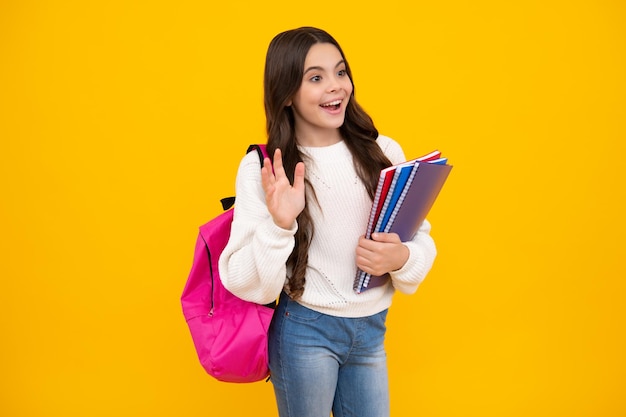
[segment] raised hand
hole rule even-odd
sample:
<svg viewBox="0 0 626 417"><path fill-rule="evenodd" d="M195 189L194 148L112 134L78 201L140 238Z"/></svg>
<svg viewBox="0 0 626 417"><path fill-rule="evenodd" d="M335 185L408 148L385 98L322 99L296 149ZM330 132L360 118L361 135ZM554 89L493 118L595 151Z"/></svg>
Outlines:
<svg viewBox="0 0 626 417"><path fill-rule="evenodd" d="M265 158L262 170L262 183L265 193L266 203L269 211L276 225L282 228L288 229L292 226L294 221L304 208L305 202L305 189L304 176L305 170L304 163L300 162L296 165L294 173L294 182L292 186L289 181L285 173L282 160L282 154L279 148L275 150L273 161L273 172L269 157Z"/></svg>

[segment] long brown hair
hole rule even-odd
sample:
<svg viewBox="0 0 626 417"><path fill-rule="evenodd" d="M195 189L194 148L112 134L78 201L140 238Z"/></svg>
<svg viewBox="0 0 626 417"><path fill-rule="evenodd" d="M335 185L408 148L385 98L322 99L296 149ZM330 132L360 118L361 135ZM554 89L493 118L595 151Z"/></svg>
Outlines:
<svg viewBox="0 0 626 417"><path fill-rule="evenodd" d="M278 34L270 43L266 57L264 80L264 101L266 116L266 126L268 137L267 150L271 156L278 147L282 150L284 168L289 179L292 184L296 164L305 158L298 149L295 134L295 121L292 109L288 104L302 84L305 60L311 46L317 43L330 43L336 47L345 61L347 75L353 80L349 64L338 42L329 34L323 30L311 27L302 27ZM392 164L376 143L378 132L371 118L355 100L353 83L353 92L347 107L344 123L339 129L343 139L352 155L356 172L364 184L371 198L373 199L380 170ZM288 285L290 295L297 299L303 294L309 247L314 231L314 227L308 207L309 202L315 201L315 194L312 186L307 181L307 204L297 219L298 227L295 237L295 247L287 262L292 270Z"/></svg>

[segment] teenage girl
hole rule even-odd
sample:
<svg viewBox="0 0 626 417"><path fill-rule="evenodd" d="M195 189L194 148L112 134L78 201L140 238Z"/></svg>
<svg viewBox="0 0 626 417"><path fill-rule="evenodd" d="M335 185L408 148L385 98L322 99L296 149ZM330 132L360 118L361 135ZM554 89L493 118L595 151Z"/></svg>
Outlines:
<svg viewBox="0 0 626 417"><path fill-rule="evenodd" d="M261 170L256 153L247 154L240 163L236 183L237 201L230 240L220 259L220 276L226 288L241 298L263 304L280 299L269 332L269 364L280 417L328 417L332 411L333 417L389 417L389 391L384 343L386 315L395 290L412 294L429 271L436 255L436 248L430 234L430 224L425 220L412 240L402 243L397 234L376 233L371 240L364 238L380 169L406 161L398 142L378 133L371 119L355 100L351 71L342 49L332 36L320 29L303 27L278 34L270 43L266 58L264 82L264 98L268 137L267 148L273 162L267 157ZM380 276L388 271L391 277L387 284L356 295L352 285L357 269Z"/></svg>

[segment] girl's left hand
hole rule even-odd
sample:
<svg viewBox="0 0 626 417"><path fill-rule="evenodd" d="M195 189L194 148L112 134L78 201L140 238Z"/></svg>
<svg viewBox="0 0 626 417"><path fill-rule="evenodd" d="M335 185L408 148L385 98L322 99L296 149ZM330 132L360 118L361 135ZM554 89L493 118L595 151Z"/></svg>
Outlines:
<svg viewBox="0 0 626 417"><path fill-rule="evenodd" d="M382 275L388 272L400 269L405 264L409 257L409 250L401 241L399 237L396 233L373 233L371 239L367 239L363 236L359 239L359 243L356 250L356 263L359 269L367 273L378 276Z"/></svg>

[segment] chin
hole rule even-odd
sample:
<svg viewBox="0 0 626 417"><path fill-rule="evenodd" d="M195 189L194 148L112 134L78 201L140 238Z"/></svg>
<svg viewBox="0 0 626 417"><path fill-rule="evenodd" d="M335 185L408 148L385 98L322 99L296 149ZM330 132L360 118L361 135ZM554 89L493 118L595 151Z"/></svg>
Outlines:
<svg viewBox="0 0 626 417"><path fill-rule="evenodd" d="M329 127L336 128L342 127L345 122L345 115L340 116L342 117L337 117L334 119L328 122Z"/></svg>

